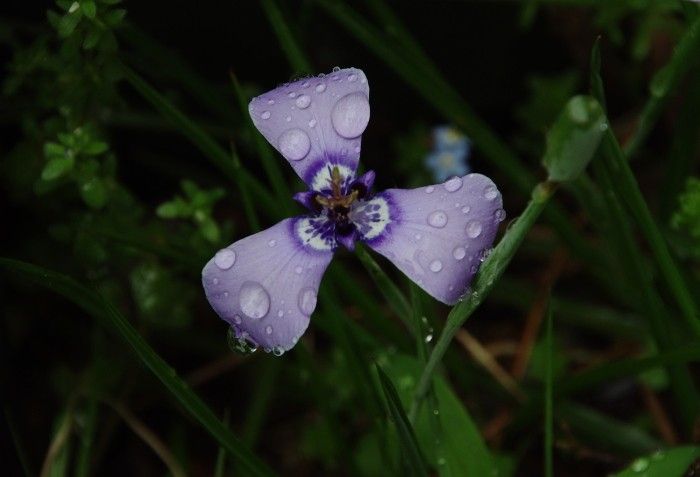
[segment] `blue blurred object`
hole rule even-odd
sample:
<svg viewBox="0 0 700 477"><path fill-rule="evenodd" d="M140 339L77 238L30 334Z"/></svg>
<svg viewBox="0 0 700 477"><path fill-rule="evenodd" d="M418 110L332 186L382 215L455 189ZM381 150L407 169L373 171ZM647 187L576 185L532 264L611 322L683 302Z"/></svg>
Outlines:
<svg viewBox="0 0 700 477"><path fill-rule="evenodd" d="M425 161L426 166L432 171L435 181L443 181L453 176L462 176L470 172L470 168L467 160L471 150L471 143L468 138L455 128L446 126L439 126L433 129L433 150L426 156Z"/></svg>

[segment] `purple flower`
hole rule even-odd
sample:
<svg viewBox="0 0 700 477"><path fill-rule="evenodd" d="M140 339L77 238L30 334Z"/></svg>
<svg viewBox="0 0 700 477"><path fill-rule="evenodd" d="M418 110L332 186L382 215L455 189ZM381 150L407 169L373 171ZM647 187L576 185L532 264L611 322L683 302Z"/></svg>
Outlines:
<svg viewBox="0 0 700 477"><path fill-rule="evenodd" d="M252 100L248 108L254 124L275 149L279 151L308 186L310 191L296 194L295 198L310 210L307 215L286 219L268 229L242 239L216 253L203 269L202 278L206 296L216 312L230 324L237 340L279 354L293 347L306 329L317 302L317 293L322 276L339 244L351 249L358 240L386 257L428 293L443 303L454 304L466 290L505 215L499 191L489 178L478 174L454 177L441 184L409 190L394 189L372 194L373 172L356 177L361 147L361 138L370 118L369 89L366 77L360 69L349 68L283 85Z"/></svg>

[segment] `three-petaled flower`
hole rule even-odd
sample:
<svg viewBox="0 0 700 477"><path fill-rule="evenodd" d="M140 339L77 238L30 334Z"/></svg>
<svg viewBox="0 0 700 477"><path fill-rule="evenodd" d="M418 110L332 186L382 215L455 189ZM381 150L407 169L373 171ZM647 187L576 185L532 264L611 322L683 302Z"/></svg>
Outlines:
<svg viewBox="0 0 700 477"><path fill-rule="evenodd" d="M320 281L339 243L351 250L358 240L387 258L429 294L447 304L455 304L466 291L505 216L500 193L490 179L479 174L454 177L441 184L409 190L391 189L374 194L372 188L375 175L372 170L356 178L361 146L361 138L370 118L369 89L366 77L360 69L349 68L283 85L252 100L248 108L254 124L275 149L281 153L310 189L298 194L294 197L311 211L307 215L286 219L267 229L238 241L216 253L203 269L202 280L207 298L218 315L230 324L237 340L279 354L292 348L307 328L310 316L315 309Z"/></svg>

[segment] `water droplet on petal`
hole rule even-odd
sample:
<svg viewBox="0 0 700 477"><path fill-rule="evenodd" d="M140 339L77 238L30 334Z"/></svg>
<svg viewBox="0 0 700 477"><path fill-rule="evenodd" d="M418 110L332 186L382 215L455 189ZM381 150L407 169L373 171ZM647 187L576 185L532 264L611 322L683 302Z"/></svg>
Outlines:
<svg viewBox="0 0 700 477"><path fill-rule="evenodd" d="M363 93L359 92L355 92L347 95L338 100L334 106L331 113L331 121L334 129L340 136L349 139L355 138L361 135L364 131L368 123L370 115L370 108L367 96Z"/></svg>
<svg viewBox="0 0 700 477"><path fill-rule="evenodd" d="M287 115L285 119L286 121L287 122L291 122L291 118L292 119L290 115L288 115L288 117Z"/></svg>
<svg viewBox="0 0 700 477"><path fill-rule="evenodd" d="M427 221L430 226L437 228L444 228L448 221L448 217L446 213L441 210L431 212L428 216Z"/></svg>
<svg viewBox="0 0 700 477"><path fill-rule="evenodd" d="M414 235L415 240L419 240L421 239L421 235L419 234L415 234L415 237Z"/></svg>
<svg viewBox="0 0 700 477"><path fill-rule="evenodd" d="M235 252L229 249L222 249L217 252L214 258L215 263L220 269L225 270L230 269L234 265L236 258Z"/></svg>
<svg viewBox="0 0 700 477"><path fill-rule="evenodd" d="M315 87L315 91L318 93L322 93L326 90L326 86L324 83L320 83Z"/></svg>
<svg viewBox="0 0 700 477"><path fill-rule="evenodd" d="M301 109L305 109L309 106L311 102L311 98L307 95L303 94L296 99L295 103L297 107Z"/></svg>
<svg viewBox="0 0 700 477"><path fill-rule="evenodd" d="M356 81L357 77L357 75L353 73L348 76L348 80L349 82L353 82Z"/></svg>
<svg viewBox="0 0 700 477"><path fill-rule="evenodd" d="M268 294L264 287L258 283L249 281L244 283L241 287L239 295L239 304L242 312L247 316L253 319L260 319L268 314L270 305L270 299Z"/></svg>
<svg viewBox="0 0 700 477"><path fill-rule="evenodd" d="M266 102L270 105L271 105L275 103L274 99L270 99Z"/></svg>
<svg viewBox="0 0 700 477"><path fill-rule="evenodd" d="M430 270L435 273L439 272L442 270L443 266L441 261L439 260L435 260L430 263Z"/></svg>
<svg viewBox="0 0 700 477"><path fill-rule="evenodd" d="M303 268L302 266L298 266L295 268L295 272L297 275L301 275L303 272Z"/></svg>
<svg viewBox="0 0 700 477"><path fill-rule="evenodd" d="M480 222L476 220L469 222L466 227L466 234L471 238L476 238L481 234L482 230L482 226Z"/></svg>
<svg viewBox="0 0 700 477"><path fill-rule="evenodd" d="M300 292L299 296L298 305L302 313L308 316L312 314L315 308L317 303L317 299L315 290L311 288L306 288Z"/></svg>
<svg viewBox="0 0 700 477"><path fill-rule="evenodd" d="M269 119L271 115L270 111L265 111L261 113L261 118L265 120Z"/></svg>
<svg viewBox="0 0 700 477"><path fill-rule="evenodd" d="M273 331L273 327L268 325L265 329L266 334L271 335Z"/></svg>
<svg viewBox="0 0 700 477"><path fill-rule="evenodd" d="M309 121L308 124L310 128L314 128L316 126L317 122L315 119L313 119Z"/></svg>
<svg viewBox="0 0 700 477"><path fill-rule="evenodd" d="M454 192L458 190L462 187L463 182L461 178L459 177L452 177L452 178L445 182L444 184L444 188L449 192Z"/></svg>
<svg viewBox="0 0 700 477"><path fill-rule="evenodd" d="M484 190L484 197L488 200L493 200L498 196L498 192L495 186L489 185Z"/></svg>
<svg viewBox="0 0 700 477"><path fill-rule="evenodd" d="M506 215L505 211L502 209L497 209L494 213L494 218L496 222L500 222L504 220Z"/></svg>
<svg viewBox="0 0 700 477"><path fill-rule="evenodd" d="M273 351L272 349L273 355L274 355L278 357L283 355L285 350L280 347L273 347Z"/></svg>
<svg viewBox="0 0 700 477"><path fill-rule="evenodd" d="M296 97L296 93L295 92L292 92L288 93L288 95L290 98L294 98Z"/></svg>
<svg viewBox="0 0 700 477"><path fill-rule="evenodd" d="M466 253L466 251L463 247L459 246L453 250L453 257L457 260L461 260L465 257Z"/></svg>
<svg viewBox="0 0 700 477"><path fill-rule="evenodd" d="M340 71L341 68L339 66L335 66L332 68L332 72L336 72Z"/></svg>
<svg viewBox="0 0 700 477"><path fill-rule="evenodd" d="M278 310L277 316L281 318L282 317L284 316L284 311L282 310Z"/></svg>
<svg viewBox="0 0 700 477"><path fill-rule="evenodd" d="M234 323L239 324L241 324L242 320L240 316L238 315L234 315L233 319Z"/></svg>
<svg viewBox="0 0 700 477"><path fill-rule="evenodd" d="M272 248L273 247L275 247L277 243L276 240L272 239L268 241L268 246Z"/></svg>
<svg viewBox="0 0 700 477"><path fill-rule="evenodd" d="M428 194L432 193L434 190L434 186L429 186L425 188L425 192Z"/></svg>
<svg viewBox="0 0 700 477"><path fill-rule="evenodd" d="M309 152L311 144L309 137L303 130L296 128L285 131L278 140L279 149L283 156L289 160L297 161L306 157Z"/></svg>
<svg viewBox="0 0 700 477"><path fill-rule="evenodd" d="M215 285L218 285L219 281L219 279L215 277L215 278L212 279L212 283Z"/></svg>
<svg viewBox="0 0 700 477"><path fill-rule="evenodd" d="M470 211L471 210L469 206L463 206L461 210L463 214L468 214Z"/></svg>

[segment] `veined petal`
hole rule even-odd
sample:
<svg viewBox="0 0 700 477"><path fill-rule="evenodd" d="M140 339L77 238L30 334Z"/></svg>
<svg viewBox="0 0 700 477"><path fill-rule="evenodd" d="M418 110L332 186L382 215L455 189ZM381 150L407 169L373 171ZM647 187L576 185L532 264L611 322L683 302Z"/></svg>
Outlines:
<svg viewBox="0 0 700 477"><path fill-rule="evenodd" d="M493 243L499 224L505 217L501 195L494 184L488 177L478 174L470 174L463 177L455 177L441 184L409 190L399 189L389 189L363 204L353 218L364 241L373 249L386 257L429 294L446 304L454 304L465 292L485 255ZM359 216L362 211L366 217Z"/></svg>
<svg viewBox="0 0 700 477"><path fill-rule="evenodd" d="M354 67L331 72L327 75L305 78L279 87L253 99L249 106L250 115L256 127L270 143L277 150L287 159L295 171L310 188L317 191L329 188L330 170L337 165L344 178L351 180L357 167L361 148L361 137L369 120L369 86L364 72Z"/></svg>
<svg viewBox="0 0 700 477"><path fill-rule="evenodd" d="M330 245L316 235L309 233L309 218L293 218L284 220L270 228L240 240L221 250L207 263L202 272L202 280L207 298L214 310L237 331L237 335L271 351L286 351L293 347L307 328L310 315L315 309L319 285L323 274L332 258L334 243Z"/></svg>

